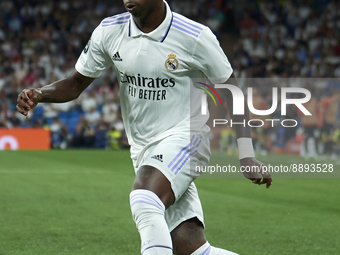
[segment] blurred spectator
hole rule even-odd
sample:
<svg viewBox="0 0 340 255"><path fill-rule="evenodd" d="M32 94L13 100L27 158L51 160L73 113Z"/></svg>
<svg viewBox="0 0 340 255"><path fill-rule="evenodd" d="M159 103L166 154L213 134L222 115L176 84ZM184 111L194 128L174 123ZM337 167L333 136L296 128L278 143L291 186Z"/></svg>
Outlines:
<svg viewBox="0 0 340 255"><path fill-rule="evenodd" d="M81 102L81 107L82 111L86 112L90 112L91 109L96 109L98 105L96 98L96 93L94 89L93 89L88 92L83 93L82 99Z"/></svg>
<svg viewBox="0 0 340 255"><path fill-rule="evenodd" d="M53 104L53 108L57 110L59 112L67 112L73 109L73 108L75 104L75 102L73 101L68 101L70 102L60 103L55 103Z"/></svg>
<svg viewBox="0 0 340 255"><path fill-rule="evenodd" d="M117 116L116 120L115 120L111 126L112 126L117 130L121 132L125 131L124 130L124 126L121 114L121 111Z"/></svg>
<svg viewBox="0 0 340 255"><path fill-rule="evenodd" d="M108 142L107 144L108 148L114 149L118 149L121 148L122 132L115 129L115 127L112 127L110 131L107 132Z"/></svg>
<svg viewBox="0 0 340 255"><path fill-rule="evenodd" d="M315 159L318 155L318 148L317 144L318 140L320 134L318 132L318 128L320 124L321 114L319 106L319 102L315 96L315 92L311 91L312 96L309 102L304 104L305 108L312 114L310 115L304 115L299 110L299 114L301 114L301 124L304 129L304 134L303 141L301 149L301 155L307 158L311 157Z"/></svg>
<svg viewBox="0 0 340 255"><path fill-rule="evenodd" d="M7 104L2 104L0 110L0 119L2 120L6 120L12 116L12 113L8 108Z"/></svg>
<svg viewBox="0 0 340 255"><path fill-rule="evenodd" d="M105 122L109 124L114 122L116 120L119 108L113 97L109 99L108 99L106 103L105 104L102 109L103 117L102 117Z"/></svg>
<svg viewBox="0 0 340 255"><path fill-rule="evenodd" d="M53 121L49 128L51 132L51 140L52 148L59 148L63 149L67 148L67 135L68 133L66 125L64 123L60 122L58 118L56 117L52 119L54 120Z"/></svg>
<svg viewBox="0 0 340 255"><path fill-rule="evenodd" d="M331 159L336 160L337 160L340 155L340 126L338 125L336 125L335 129L332 133L332 152Z"/></svg>
<svg viewBox="0 0 340 255"><path fill-rule="evenodd" d="M84 116L88 124L93 128L95 128L99 122L101 118L101 115L99 111L97 111L95 107L91 107L88 112L85 113L85 116Z"/></svg>
<svg viewBox="0 0 340 255"><path fill-rule="evenodd" d="M233 155L236 153L237 149L237 139L235 130L228 126L222 130L220 134L220 138L219 143L221 152L222 151L227 151L227 155Z"/></svg>
<svg viewBox="0 0 340 255"><path fill-rule="evenodd" d="M43 114L44 118L49 119L54 118L58 116L58 111L55 107L54 105L56 104L52 103L44 103L46 104L42 104L43 108Z"/></svg>
<svg viewBox="0 0 340 255"><path fill-rule="evenodd" d="M10 121L10 126L14 128L16 127L20 127L21 126L21 122L19 118L16 115L16 111L12 111L10 117L8 119L9 123Z"/></svg>
<svg viewBox="0 0 340 255"><path fill-rule="evenodd" d="M334 131L334 125L336 122L339 110L340 95L340 91L339 89L337 90L333 90L334 93L333 93L329 96L323 98L320 102L320 109L322 112L323 123L321 131L321 137L324 144L323 152L328 155L332 154L332 150L334 139L332 134Z"/></svg>
<svg viewBox="0 0 340 255"><path fill-rule="evenodd" d="M91 127L83 116L81 116L79 117L79 121L76 125L76 133L73 139L72 146L75 147L93 147L95 143L95 130L92 128Z"/></svg>

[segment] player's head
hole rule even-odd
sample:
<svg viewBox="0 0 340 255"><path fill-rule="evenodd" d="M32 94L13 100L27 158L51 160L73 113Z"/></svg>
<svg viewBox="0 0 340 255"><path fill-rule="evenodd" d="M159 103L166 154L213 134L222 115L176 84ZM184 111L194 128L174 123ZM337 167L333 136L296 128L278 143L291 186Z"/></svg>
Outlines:
<svg viewBox="0 0 340 255"><path fill-rule="evenodd" d="M142 18L146 17L152 13L152 12L157 11L157 8L162 8L163 6L163 0L123 0L124 5L127 11L131 13L134 16L138 18Z"/></svg>

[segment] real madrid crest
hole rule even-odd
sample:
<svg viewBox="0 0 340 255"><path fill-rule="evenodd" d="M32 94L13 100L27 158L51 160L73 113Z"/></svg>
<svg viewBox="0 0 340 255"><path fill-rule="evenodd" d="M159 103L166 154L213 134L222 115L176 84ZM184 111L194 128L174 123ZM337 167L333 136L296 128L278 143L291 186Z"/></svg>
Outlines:
<svg viewBox="0 0 340 255"><path fill-rule="evenodd" d="M177 69L179 64L175 54L172 53L168 55L168 59L166 60L165 65L166 69L170 71L173 71Z"/></svg>

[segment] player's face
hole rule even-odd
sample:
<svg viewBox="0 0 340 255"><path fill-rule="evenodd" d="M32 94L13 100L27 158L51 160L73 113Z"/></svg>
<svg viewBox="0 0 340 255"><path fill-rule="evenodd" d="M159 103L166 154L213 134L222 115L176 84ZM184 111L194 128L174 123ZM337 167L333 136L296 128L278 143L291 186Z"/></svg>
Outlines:
<svg viewBox="0 0 340 255"><path fill-rule="evenodd" d="M127 11L130 12L133 16L138 17L144 17L152 12L157 5L156 4L163 0L123 0L124 5Z"/></svg>

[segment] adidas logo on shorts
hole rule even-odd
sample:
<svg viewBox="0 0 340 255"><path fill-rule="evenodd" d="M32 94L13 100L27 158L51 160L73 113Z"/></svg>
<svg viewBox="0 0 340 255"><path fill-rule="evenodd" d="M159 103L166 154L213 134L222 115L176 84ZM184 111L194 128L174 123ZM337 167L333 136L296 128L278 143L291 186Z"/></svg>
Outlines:
<svg viewBox="0 0 340 255"><path fill-rule="evenodd" d="M123 61L119 54L119 52L116 52L113 56L113 58L112 56L113 61Z"/></svg>
<svg viewBox="0 0 340 255"><path fill-rule="evenodd" d="M161 162L163 162L163 155L161 154L159 155L155 155L150 158L152 158L157 160Z"/></svg>

